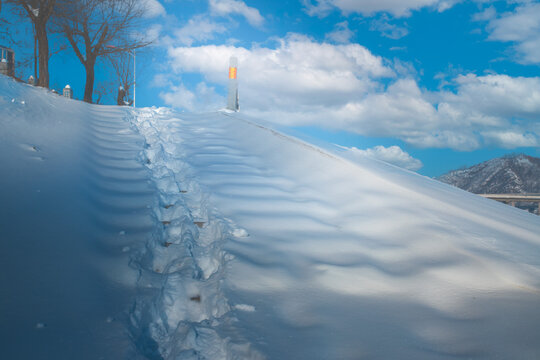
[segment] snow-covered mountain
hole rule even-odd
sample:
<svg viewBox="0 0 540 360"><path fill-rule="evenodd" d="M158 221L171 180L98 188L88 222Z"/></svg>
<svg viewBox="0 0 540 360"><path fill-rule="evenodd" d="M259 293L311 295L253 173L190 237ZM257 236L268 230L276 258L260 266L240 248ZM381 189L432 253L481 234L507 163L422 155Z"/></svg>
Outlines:
<svg viewBox="0 0 540 360"><path fill-rule="evenodd" d="M504 194L527 193L540 193L540 158L533 157L522 154L512 155L490 160L468 168L455 170L443 175L438 178L442 182L453 185L467 191L478 194Z"/></svg>
<svg viewBox="0 0 540 360"><path fill-rule="evenodd" d="M260 122L235 113L184 114L161 108L135 109L92 105L68 100L0 76L0 287L0 352L5 359L449 359L540 359L540 245L538 217L369 158L349 159L345 150L329 145L315 146L277 131Z"/></svg>

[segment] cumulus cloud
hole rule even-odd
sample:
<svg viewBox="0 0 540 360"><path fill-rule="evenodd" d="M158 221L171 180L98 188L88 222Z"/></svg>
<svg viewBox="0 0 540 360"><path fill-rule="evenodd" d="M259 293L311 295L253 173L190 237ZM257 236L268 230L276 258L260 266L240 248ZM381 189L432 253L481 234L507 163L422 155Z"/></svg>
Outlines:
<svg viewBox="0 0 540 360"><path fill-rule="evenodd" d="M497 14L497 12L494 6L491 6L474 15L472 19L474 21L487 21L491 20L495 18Z"/></svg>
<svg viewBox="0 0 540 360"><path fill-rule="evenodd" d="M166 15L166 13L165 9L161 3L157 0L142 0L143 5L145 10L144 15L144 16L148 18L152 18Z"/></svg>
<svg viewBox="0 0 540 360"><path fill-rule="evenodd" d="M226 16L235 14L243 16L249 23L253 26L259 27L263 25L264 19L261 15L259 11L255 8L247 6L243 1L237 0L209 0L210 11L212 15L219 16Z"/></svg>
<svg viewBox="0 0 540 360"><path fill-rule="evenodd" d="M278 42L274 48L260 47L247 48L231 46L178 47L169 49L170 66L174 73L197 73L203 75L205 83L219 85L221 89L226 89L228 60L233 55L239 59L238 81L243 112L266 120L286 125L314 125L353 132L367 136L395 137L419 147L448 147L460 150L470 150L493 144L509 147L538 145L540 110L540 77L513 77L493 74L481 76L470 74L455 77L452 81L453 91L430 92L419 87L414 79L405 75L388 62L358 44L338 44L320 43L306 37L292 34ZM173 95L186 89L179 88L163 92L163 96L171 106L180 104Z"/></svg>
<svg viewBox="0 0 540 360"><path fill-rule="evenodd" d="M191 112L201 112L213 110L223 107L222 105L225 101L223 97L217 94L214 87L209 86L205 83L201 81L196 87L195 91L191 91L182 84L170 87L169 91L160 93L160 97L164 100L165 103L171 106L184 109ZM155 81L159 81L158 79L154 79Z"/></svg>
<svg viewBox="0 0 540 360"><path fill-rule="evenodd" d="M498 131L488 131L482 132L482 136L486 139L486 141L489 145L493 145L499 147L510 149L518 147L534 147L539 145L538 138L535 134L529 133L523 133L519 131L505 130L500 130Z"/></svg>
<svg viewBox="0 0 540 360"><path fill-rule="evenodd" d="M346 102L349 97L365 93L380 85L371 79L393 75L393 71L383 64L382 58L375 56L365 48L357 44L335 45L324 43L317 43L303 36L292 35L280 41L276 49L258 47L250 50L231 46L218 46L212 45L193 48L186 47L170 48L169 53L172 69L177 72L195 72L203 74L208 81L225 84L227 80L226 72L229 57L234 55L239 59L240 65L238 76L244 94L243 98L258 109L281 108L285 106L329 106Z"/></svg>
<svg viewBox="0 0 540 360"><path fill-rule="evenodd" d="M490 33L489 40L497 41L510 42L514 43L518 61L528 64L536 64L540 63L540 3L534 2L526 2L516 7L514 11L505 13L497 17L488 18L489 22L487 29Z"/></svg>
<svg viewBox="0 0 540 360"><path fill-rule="evenodd" d="M326 35L326 39L337 43L348 43L353 36L354 36L354 32L349 29L347 20L339 23L335 26L334 30Z"/></svg>
<svg viewBox="0 0 540 360"><path fill-rule="evenodd" d="M441 12L446 10L461 0L380 0L376 1L370 0L303 0L306 12L311 16L325 16L334 9L338 9L346 14L355 13L361 14L365 16L370 16L376 13L383 12L389 13L396 17L403 17L410 16L412 11L427 7L433 8Z"/></svg>
<svg viewBox="0 0 540 360"><path fill-rule="evenodd" d="M371 21L370 28L371 31L376 31L380 32L384 36L393 39L399 39L407 35L408 31L406 27L395 25L397 24L392 24L389 18L385 13L379 19L375 19Z"/></svg>
<svg viewBox="0 0 540 360"><path fill-rule="evenodd" d="M160 24L152 24L147 29L146 27L145 32L140 34L140 38L145 39L145 41L152 42L157 42L161 35L163 31L163 26Z"/></svg>
<svg viewBox="0 0 540 360"><path fill-rule="evenodd" d="M409 170L416 171L423 167L422 161L414 158L398 146L392 146L388 147L380 146L376 146L365 150L358 149L357 147L346 148L353 157L368 157L377 159Z"/></svg>
<svg viewBox="0 0 540 360"><path fill-rule="evenodd" d="M190 46L197 42L205 42L214 39L215 35L223 33L227 30L224 25L214 22L201 14L190 19L186 25L174 31L174 35L181 45L185 45Z"/></svg>
<svg viewBox="0 0 540 360"><path fill-rule="evenodd" d="M525 77L511 77L507 75L493 75L477 76L473 74L458 76L455 80L458 87L457 93L442 93L439 108L446 106L452 109L452 116L461 118L462 122L466 121L465 125L469 123L476 123L488 126L504 126L508 124L509 119L515 118L524 120L537 121L540 115L540 78L536 77L529 78Z"/></svg>

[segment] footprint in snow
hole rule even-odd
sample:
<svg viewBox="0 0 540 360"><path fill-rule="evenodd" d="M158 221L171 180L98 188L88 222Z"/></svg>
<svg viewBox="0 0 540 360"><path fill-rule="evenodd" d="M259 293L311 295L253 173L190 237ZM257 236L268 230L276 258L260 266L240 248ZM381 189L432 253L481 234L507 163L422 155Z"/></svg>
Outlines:
<svg viewBox="0 0 540 360"><path fill-rule="evenodd" d="M36 154L41 152L41 150L38 146L29 144L20 144L20 147L24 150L29 153L31 159L35 160L44 161L45 159L44 157L40 156L39 156Z"/></svg>
<svg viewBox="0 0 540 360"><path fill-rule="evenodd" d="M25 150L31 152L40 152L41 150L38 146L29 144L20 144L20 147Z"/></svg>

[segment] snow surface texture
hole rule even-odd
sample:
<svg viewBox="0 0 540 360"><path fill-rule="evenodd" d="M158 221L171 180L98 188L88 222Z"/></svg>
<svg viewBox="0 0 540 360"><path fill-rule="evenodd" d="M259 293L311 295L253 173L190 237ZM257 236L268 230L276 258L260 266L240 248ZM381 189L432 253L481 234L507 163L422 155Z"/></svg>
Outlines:
<svg viewBox="0 0 540 360"><path fill-rule="evenodd" d="M194 115L179 114L167 109L131 109L89 105L54 97L40 89L22 86L0 77L2 192L0 263L3 267L0 330L2 354L9 358L148 359L432 359L465 358L540 359L540 218L372 159L350 159L338 148L314 146L270 129L267 125L226 112Z"/></svg>
<svg viewBox="0 0 540 360"><path fill-rule="evenodd" d="M0 268L0 358L5 359L142 359L127 330L128 311L136 296L138 269L129 265L131 256L141 251L155 226L149 208L153 203L155 191L148 182L147 169L136 159L145 141L123 120L124 113L113 107L92 106L60 97L42 89L16 83L0 75Z"/></svg>

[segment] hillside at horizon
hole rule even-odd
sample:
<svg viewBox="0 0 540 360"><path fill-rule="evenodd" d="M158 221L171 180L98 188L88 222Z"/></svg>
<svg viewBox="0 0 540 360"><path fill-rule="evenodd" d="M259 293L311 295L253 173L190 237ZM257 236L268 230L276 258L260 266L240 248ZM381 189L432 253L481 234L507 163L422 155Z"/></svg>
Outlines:
<svg viewBox="0 0 540 360"><path fill-rule="evenodd" d="M540 158L538 158L523 154L515 154L489 160L470 167L454 170L440 176L436 179L438 180L476 194L509 194L540 193Z"/></svg>

